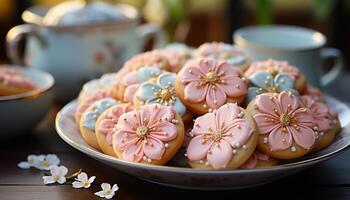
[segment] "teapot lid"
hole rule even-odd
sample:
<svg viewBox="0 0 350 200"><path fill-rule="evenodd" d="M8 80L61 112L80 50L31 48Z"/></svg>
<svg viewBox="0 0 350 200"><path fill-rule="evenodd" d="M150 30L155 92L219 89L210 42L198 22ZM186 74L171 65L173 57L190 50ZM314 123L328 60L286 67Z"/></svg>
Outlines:
<svg viewBox="0 0 350 200"><path fill-rule="evenodd" d="M121 9L115 6L102 2L97 2L83 1L67 1L59 4L50 9L45 15L42 22L46 25L81 25L101 23L105 23L119 21L127 18L123 13Z"/></svg>

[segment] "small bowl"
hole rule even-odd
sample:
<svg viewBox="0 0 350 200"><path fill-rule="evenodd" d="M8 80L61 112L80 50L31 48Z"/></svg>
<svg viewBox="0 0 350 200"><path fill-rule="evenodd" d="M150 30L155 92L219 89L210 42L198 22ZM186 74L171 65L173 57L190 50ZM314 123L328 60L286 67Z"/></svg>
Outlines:
<svg viewBox="0 0 350 200"><path fill-rule="evenodd" d="M5 67L17 68L27 77L35 83L37 84L38 88L27 92L21 93L14 95L4 96L0 96L0 138L9 138L21 135L25 133L35 127L43 118L51 107L53 100L53 92L54 78L48 73L34 69L29 68L25 68L18 66L5 65Z"/></svg>

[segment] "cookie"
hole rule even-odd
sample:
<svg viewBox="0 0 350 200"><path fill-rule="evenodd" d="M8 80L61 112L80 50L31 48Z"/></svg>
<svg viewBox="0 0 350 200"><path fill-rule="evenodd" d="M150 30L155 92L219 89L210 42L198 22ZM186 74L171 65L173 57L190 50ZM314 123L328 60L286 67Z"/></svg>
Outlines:
<svg viewBox="0 0 350 200"><path fill-rule="evenodd" d="M156 66L163 70L168 71L172 70L171 69L170 65L166 57L161 53L157 51L148 51L150 52L146 52L136 55L127 61L125 63L123 66L124 69L128 71L134 71L145 66Z"/></svg>
<svg viewBox="0 0 350 200"><path fill-rule="evenodd" d="M252 115L256 122L258 131L259 131L258 149L269 156L279 159L289 159L298 158L309 152L315 144L315 133L313 129L315 126L314 119L311 114L310 110L302 105L297 97L289 92L282 92L280 93L266 93L258 95L247 107L247 112Z"/></svg>
<svg viewBox="0 0 350 200"><path fill-rule="evenodd" d="M224 169L235 169L239 167L248 160L256 147L258 138L258 134L255 130L255 123L252 117L242 108L235 104L229 103L224 105L217 110L199 117L195 120L192 132L193 136L187 148L186 155L189 164L192 168L199 169L213 169L217 170Z"/></svg>
<svg viewBox="0 0 350 200"><path fill-rule="evenodd" d="M324 102L324 97L321 91L317 88L309 84L308 84L304 92L304 95L308 95L308 96L312 97L313 100L318 101Z"/></svg>
<svg viewBox="0 0 350 200"><path fill-rule="evenodd" d="M97 120L100 115L106 110L112 106L116 105L118 103L115 99L109 98L105 98L91 104L84 112L81 117L79 125L80 129L80 131L85 141L91 146L96 149L100 149L100 147L97 141L95 130Z"/></svg>
<svg viewBox="0 0 350 200"><path fill-rule="evenodd" d="M123 102L133 103L134 96L136 91L140 85L141 84L155 78L159 76L159 75L162 71L158 67L154 66L148 66L140 68L139 69L125 74L125 76L121 78L122 80L120 85L119 86L117 94L118 99L122 99Z"/></svg>
<svg viewBox="0 0 350 200"><path fill-rule="evenodd" d="M220 42L209 42L203 44L197 48L194 52L194 56L196 57L203 58L210 58L214 59L223 60L227 62L229 64L237 68L242 72L246 71L246 70L249 66L250 62L248 58L243 51L242 51L237 47L234 45L224 43Z"/></svg>
<svg viewBox="0 0 350 200"><path fill-rule="evenodd" d="M90 105L99 100L105 98L113 98L113 94L111 90L107 89L100 89L88 94L87 96L81 99L78 103L75 113L75 120L78 125L80 122L81 116Z"/></svg>
<svg viewBox="0 0 350 200"><path fill-rule="evenodd" d="M169 106L163 106L156 104L146 105L137 110L125 113L119 117L118 124L118 131L113 136L113 148L115 153L119 159L140 163L155 165L163 165L173 157L180 148L183 142L184 136L184 126L181 117Z"/></svg>
<svg viewBox="0 0 350 200"><path fill-rule="evenodd" d="M112 156L116 156L113 149L112 145L112 141L113 135L117 130L117 123L121 115L128 112L133 111L134 109L132 105L128 103L124 104L118 104L111 107L106 110L101 114L96 123L96 127L95 130L97 141L99 145L102 152L108 155Z"/></svg>
<svg viewBox="0 0 350 200"><path fill-rule="evenodd" d="M263 61L259 61L251 63L249 67L245 73L244 72L244 76L248 78L250 77L254 74L258 72L268 72L271 76L272 74L272 79L282 74L288 75L293 81L294 88L300 93L303 93L307 86L305 77L301 71L296 67L292 65L290 65L287 61L283 61L268 59L270 60ZM277 82L277 84L281 84L281 82ZM281 81L281 79L278 80Z"/></svg>
<svg viewBox="0 0 350 200"><path fill-rule="evenodd" d="M180 99L186 106L189 110L196 114L202 115L215 109L217 109L221 106L227 103L242 103L247 93L247 84L244 78L241 78L240 72L225 61L221 61L207 58L203 58L191 61L190 61L181 69L177 76L175 85L176 93Z"/></svg>
<svg viewBox="0 0 350 200"><path fill-rule="evenodd" d="M171 106L182 118L185 124L186 123L192 120L192 113L188 112L184 104L180 100L177 95L175 89L176 73L164 72L158 76L154 82L148 82L141 84L137 90L133 101L136 108L141 106L146 105L157 103L161 105L167 106Z"/></svg>
<svg viewBox="0 0 350 200"><path fill-rule="evenodd" d="M277 165L278 164L278 160L271 157L263 153L258 150L255 150L253 154L250 157L240 168L243 169L251 169L262 168L266 168Z"/></svg>
<svg viewBox="0 0 350 200"><path fill-rule="evenodd" d="M314 100L313 96L305 95L301 96L301 101L304 106L309 109L314 121L315 125L313 128L316 136L316 139L314 147L311 151L318 151L331 144L333 141L335 137L336 133L335 127L333 126L330 112L328 106L324 103L323 102Z"/></svg>
<svg viewBox="0 0 350 200"><path fill-rule="evenodd" d="M13 68L4 67L0 67L0 96L14 95L30 91L36 89L38 86L21 72L19 69Z"/></svg>
<svg viewBox="0 0 350 200"><path fill-rule="evenodd" d="M188 60L192 58L192 55L193 49L183 44L178 43L172 44L171 44L161 49L155 50L152 51L157 51L159 52L166 57L170 66L170 72L174 72L177 73L184 65Z"/></svg>

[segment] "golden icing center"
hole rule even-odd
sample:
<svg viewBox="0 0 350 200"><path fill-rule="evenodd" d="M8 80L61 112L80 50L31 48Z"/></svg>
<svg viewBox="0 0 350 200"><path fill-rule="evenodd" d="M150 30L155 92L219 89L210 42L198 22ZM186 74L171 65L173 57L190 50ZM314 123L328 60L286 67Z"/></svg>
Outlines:
<svg viewBox="0 0 350 200"><path fill-rule="evenodd" d="M282 114L281 116L280 114L280 121L283 126L287 126L290 125L291 119L291 117L290 116L286 114Z"/></svg>
<svg viewBox="0 0 350 200"><path fill-rule="evenodd" d="M210 83L214 83L218 80L218 76L219 77L217 73L213 72L208 72L206 75L206 80Z"/></svg>
<svg viewBox="0 0 350 200"><path fill-rule="evenodd" d="M272 93L279 93L280 92L279 87L275 86L277 87L273 87L271 86L266 88L267 92Z"/></svg>
<svg viewBox="0 0 350 200"><path fill-rule="evenodd" d="M163 88L159 94L159 97L164 100L168 100L172 98L172 94L171 90L167 89L164 88L164 90Z"/></svg>
<svg viewBox="0 0 350 200"><path fill-rule="evenodd" d="M219 141L221 139L222 135L222 131L220 130L215 130L217 131L213 131L212 134L212 140L215 141Z"/></svg>
<svg viewBox="0 0 350 200"><path fill-rule="evenodd" d="M274 67L270 67L267 71L274 77L278 74L278 69L277 71Z"/></svg>
<svg viewBox="0 0 350 200"><path fill-rule="evenodd" d="M138 127L136 130L136 133L138 137L143 137L147 135L148 133L148 128L145 126L140 126L142 127Z"/></svg>

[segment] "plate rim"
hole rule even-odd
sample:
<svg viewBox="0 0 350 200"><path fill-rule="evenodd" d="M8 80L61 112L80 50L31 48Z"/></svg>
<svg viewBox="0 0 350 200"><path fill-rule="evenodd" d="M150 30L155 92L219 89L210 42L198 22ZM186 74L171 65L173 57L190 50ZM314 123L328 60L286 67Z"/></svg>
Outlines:
<svg viewBox="0 0 350 200"><path fill-rule="evenodd" d="M170 166L160 165L162 166L154 165L149 165L141 163L136 163L124 160L119 159L112 156L107 155L97 150L86 147L77 143L68 137L64 132L59 125L59 122L63 115L62 113L68 109L71 109L77 102L77 100L72 100L63 107L61 109L56 115L55 124L56 131L61 138L67 143L79 151L92 157L112 163L120 165L132 167L136 167L141 169L154 170L165 172L170 172L192 174L213 174L217 175L224 174L234 174L255 173L259 173L271 171L285 170L310 164L328 159L334 156L342 153L350 147L350 142L343 147L318 157L312 158L291 163L287 163L280 165L273 166L268 168L250 169L219 170L203 170L181 167ZM327 97L337 101L342 102L338 100L333 97L327 95Z"/></svg>

